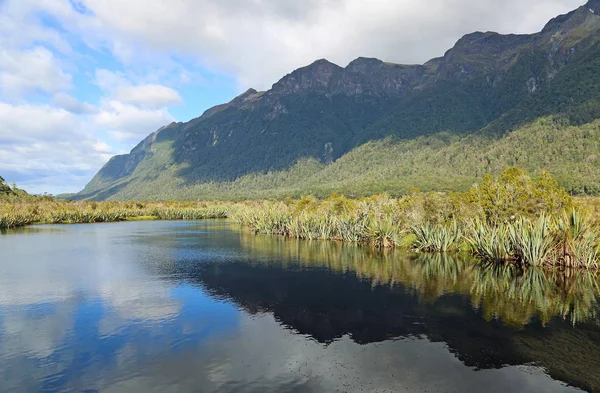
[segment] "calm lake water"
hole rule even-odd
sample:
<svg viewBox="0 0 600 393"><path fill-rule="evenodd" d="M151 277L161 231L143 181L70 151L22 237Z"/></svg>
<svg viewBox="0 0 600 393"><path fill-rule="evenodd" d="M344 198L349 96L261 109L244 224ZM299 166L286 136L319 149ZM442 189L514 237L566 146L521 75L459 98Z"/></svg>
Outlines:
<svg viewBox="0 0 600 393"><path fill-rule="evenodd" d="M598 279L595 275L503 269L481 269L465 257L413 256L397 252L380 253L369 249L333 243L298 241L250 234L224 222L146 222L36 227L0 234L0 392L470 392L545 392L600 391L600 325L597 312Z"/></svg>

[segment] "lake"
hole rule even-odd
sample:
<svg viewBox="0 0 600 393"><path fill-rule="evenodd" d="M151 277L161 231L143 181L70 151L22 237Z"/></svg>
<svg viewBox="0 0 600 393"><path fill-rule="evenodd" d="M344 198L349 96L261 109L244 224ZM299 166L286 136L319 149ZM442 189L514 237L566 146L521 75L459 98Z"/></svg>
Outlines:
<svg viewBox="0 0 600 393"><path fill-rule="evenodd" d="M339 243L300 241L252 234L224 221L159 222L148 221L104 224L39 226L0 234L0 392L442 392L555 392L600 391L600 325L598 317L599 278L591 273L484 268L465 256L417 255L395 251L385 252Z"/></svg>

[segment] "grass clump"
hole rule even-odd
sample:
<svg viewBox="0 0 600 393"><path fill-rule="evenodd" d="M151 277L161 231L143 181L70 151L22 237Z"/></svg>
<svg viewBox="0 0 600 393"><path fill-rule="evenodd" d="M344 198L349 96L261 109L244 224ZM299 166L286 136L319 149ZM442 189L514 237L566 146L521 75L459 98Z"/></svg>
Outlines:
<svg viewBox="0 0 600 393"><path fill-rule="evenodd" d="M227 218L235 208L235 204L198 202L78 202L58 200L48 196L39 197L27 195L27 198L17 199L12 198L9 200L0 198L0 229L9 229L34 224L68 224L114 222L141 219L168 220L182 220Z"/></svg>
<svg viewBox="0 0 600 393"><path fill-rule="evenodd" d="M457 251L460 247L462 239L462 232L458 226L457 222L453 221L450 225L434 225L429 223L425 223L412 227L411 231L415 238L412 244L413 250L428 252L442 252Z"/></svg>

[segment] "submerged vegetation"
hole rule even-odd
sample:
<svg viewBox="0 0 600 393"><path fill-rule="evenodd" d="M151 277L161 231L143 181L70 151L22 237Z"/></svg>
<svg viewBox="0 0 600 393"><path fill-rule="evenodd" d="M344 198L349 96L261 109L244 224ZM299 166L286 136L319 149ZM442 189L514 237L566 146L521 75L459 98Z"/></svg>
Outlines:
<svg viewBox="0 0 600 393"><path fill-rule="evenodd" d="M370 245L377 248L408 248L418 252L440 253L469 252L485 263L501 264L506 263L522 266L560 266L591 269L600 268L600 252L598 220L600 205L595 199L572 199L548 172L543 171L534 179L521 169L513 167L507 169L497 178L487 175L480 184L475 185L465 192L422 192L415 190L401 198L393 198L387 194L378 194L368 198L352 199L335 193L322 201L313 196L279 201L213 202L84 202L60 201L48 196L33 196L11 192L0 198L0 228L9 228L36 223L78 223L120 221L134 219L185 219L228 218L257 233L311 240L329 240Z"/></svg>

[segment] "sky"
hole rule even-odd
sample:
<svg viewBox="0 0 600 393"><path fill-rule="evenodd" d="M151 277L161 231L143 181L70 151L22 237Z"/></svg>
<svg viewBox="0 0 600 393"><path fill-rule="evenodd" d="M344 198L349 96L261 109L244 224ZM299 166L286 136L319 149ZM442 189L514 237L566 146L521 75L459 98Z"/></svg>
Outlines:
<svg viewBox="0 0 600 393"><path fill-rule="evenodd" d="M127 153L146 136L172 121L188 121L212 106L228 101L248 88L267 89L285 74L323 57L343 67L358 56L373 57L396 63L420 63L442 55L463 35L475 31L496 31L502 33L531 33L539 31L549 19L585 4L583 0L211 0L0 0L0 176L29 192L54 194L79 191L113 155Z"/></svg>

